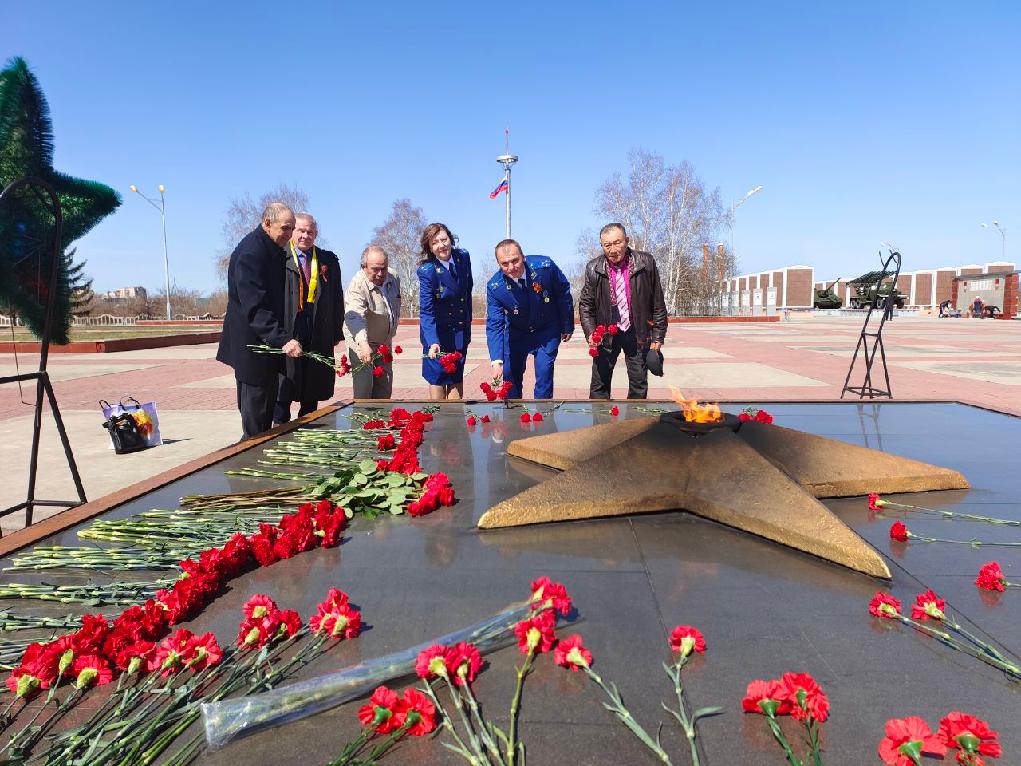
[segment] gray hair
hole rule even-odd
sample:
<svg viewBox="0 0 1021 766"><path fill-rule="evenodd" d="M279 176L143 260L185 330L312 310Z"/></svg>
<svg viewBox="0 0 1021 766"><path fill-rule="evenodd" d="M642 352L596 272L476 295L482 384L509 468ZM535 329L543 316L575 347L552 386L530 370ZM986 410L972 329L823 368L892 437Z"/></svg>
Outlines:
<svg viewBox="0 0 1021 766"><path fill-rule="evenodd" d="M279 217L294 213L290 207L281 202L272 202L266 206L262 214L261 221L275 222Z"/></svg>
<svg viewBox="0 0 1021 766"><path fill-rule="evenodd" d="M626 229L622 223L616 222L612 222L605 225L600 229L599 236L601 238L605 234L614 229L619 229L621 233L624 237L627 237Z"/></svg>
<svg viewBox="0 0 1021 766"><path fill-rule="evenodd" d="M316 220L313 215L307 212L302 211L295 213L295 220L301 219L308 220L318 233L318 225Z"/></svg>
<svg viewBox="0 0 1021 766"><path fill-rule="evenodd" d="M360 267L364 269L367 265L368 257L371 253L375 253L377 252L382 255L387 263L388 265L388 257L385 251L382 247L375 245L369 245L362 252L360 260Z"/></svg>

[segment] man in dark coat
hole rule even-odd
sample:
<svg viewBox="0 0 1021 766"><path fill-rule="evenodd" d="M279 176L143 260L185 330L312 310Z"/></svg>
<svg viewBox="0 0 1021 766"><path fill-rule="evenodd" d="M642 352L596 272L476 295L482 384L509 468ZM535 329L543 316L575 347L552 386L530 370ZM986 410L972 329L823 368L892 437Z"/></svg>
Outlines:
<svg viewBox="0 0 1021 766"><path fill-rule="evenodd" d="M242 239L231 255L228 270L228 302L221 339L216 359L234 368L237 385L237 401L241 415L244 438L251 438L271 427L279 374L283 369L283 360L279 355L254 353L248 345L266 345L282 349L287 357L298 358L303 352L301 344L286 331L284 317L284 245L288 244L295 225L295 215L284 203L271 203L263 212L261 225Z"/></svg>
<svg viewBox="0 0 1021 766"><path fill-rule="evenodd" d="M316 221L310 213L298 212L293 236L286 247L285 264L284 320L285 331L300 343L303 349L332 357L335 345L343 340L344 302L339 261L333 252L316 248L315 241L318 233ZM319 402L331 398L334 393L336 373L327 366L307 357L285 359L285 372L281 376L273 420L275 424L290 421L290 402L299 402L298 417L317 410Z"/></svg>
<svg viewBox="0 0 1021 766"><path fill-rule="evenodd" d="M649 253L631 250L624 226L618 222L602 227L600 238L603 254L587 262L583 288L579 297L579 317L593 359L590 399L610 399L612 373L619 354L623 350L629 381L628 399L647 399L647 352L660 350L667 328L667 315L661 283L655 261ZM600 341L593 339L593 332L599 326L605 327Z"/></svg>

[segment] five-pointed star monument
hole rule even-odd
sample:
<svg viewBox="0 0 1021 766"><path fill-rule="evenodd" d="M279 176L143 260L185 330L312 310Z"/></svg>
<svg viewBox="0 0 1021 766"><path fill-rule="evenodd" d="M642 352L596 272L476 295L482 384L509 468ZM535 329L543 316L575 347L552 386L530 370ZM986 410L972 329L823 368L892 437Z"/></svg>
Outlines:
<svg viewBox="0 0 1021 766"><path fill-rule="evenodd" d="M674 413L516 440L508 446L507 454L562 470L559 474L490 508L478 521L480 529L680 509L820 557L876 577L889 578L891 574L879 553L816 498L968 488L968 481L957 471L774 425L749 421L735 431L723 427L698 436L685 432Z"/></svg>

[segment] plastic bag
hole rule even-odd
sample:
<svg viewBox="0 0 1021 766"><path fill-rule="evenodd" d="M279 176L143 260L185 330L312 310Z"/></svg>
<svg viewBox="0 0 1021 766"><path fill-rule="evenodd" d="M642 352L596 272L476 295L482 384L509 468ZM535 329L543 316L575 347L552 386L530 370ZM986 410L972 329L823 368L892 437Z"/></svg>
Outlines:
<svg viewBox="0 0 1021 766"><path fill-rule="evenodd" d="M466 628L389 655L366 661L342 670L256 695L202 704L201 709L209 749L216 749L241 736L310 716L363 695L385 681L413 673L418 654L434 644L449 645L459 642L474 643L481 653L499 647L513 639L513 626L529 615L536 606L533 602L521 602L509 606L494 616Z"/></svg>

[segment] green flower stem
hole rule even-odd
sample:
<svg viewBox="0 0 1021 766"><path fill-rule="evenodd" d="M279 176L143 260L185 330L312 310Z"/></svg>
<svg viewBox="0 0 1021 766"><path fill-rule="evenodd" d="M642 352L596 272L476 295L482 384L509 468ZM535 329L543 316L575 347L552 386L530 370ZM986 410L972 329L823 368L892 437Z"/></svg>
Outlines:
<svg viewBox="0 0 1021 766"><path fill-rule="evenodd" d="M946 518L954 518L972 521L1011 526L1021 526L1021 521L955 511L948 511L884 500L881 508L890 507L904 509L931 514Z"/></svg>
<svg viewBox="0 0 1021 766"><path fill-rule="evenodd" d="M404 724L398 729L392 732L385 740L370 751L367 761L372 764L403 738L411 727L417 723L420 719L420 715L414 711L410 711Z"/></svg>
<svg viewBox="0 0 1021 766"><path fill-rule="evenodd" d="M955 639L948 633L902 615L898 614L897 617L902 623L933 637L951 648L962 652L982 661L1004 673L1016 681L1021 681L1021 668L1012 663L1000 660L984 651L980 651L967 644Z"/></svg>
<svg viewBox="0 0 1021 766"><path fill-rule="evenodd" d="M693 766L700 766L700 760L696 743L695 721L691 720L687 713L684 698L684 693L681 681L681 672L688 660L688 656L681 654L673 667L664 664L664 669L673 682L677 704L676 712L663 704L664 709L671 713L680 726L688 741Z"/></svg>
<svg viewBox="0 0 1021 766"><path fill-rule="evenodd" d="M480 763L489 764L489 760L486 754L486 751L479 739L479 735L474 730L465 711L464 706L457 689L451 682L449 677L443 677L451 697L471 744L472 749ZM481 735L484 731L484 724L479 726Z"/></svg>
<svg viewBox="0 0 1021 766"><path fill-rule="evenodd" d="M476 722L479 728L480 733L488 751L498 764L502 763L501 751L494 739L489 727L493 726L483 718L474 693L466 679L464 679L464 684L459 688L464 694L467 701L473 718ZM455 689L450 689L454 693Z"/></svg>
<svg viewBox="0 0 1021 766"><path fill-rule="evenodd" d="M985 653L1006 664L1011 664L1009 659L992 645L976 637L948 615L945 615L942 622L975 646Z"/></svg>
<svg viewBox="0 0 1021 766"><path fill-rule="evenodd" d="M517 725L517 717L519 712L524 679L531 670L533 660L535 653L535 647L530 647L524 662L521 667L517 669L517 675L515 691L511 702L508 732L508 740L506 748L506 763L510 766L514 766L518 752Z"/></svg>
<svg viewBox="0 0 1021 766"><path fill-rule="evenodd" d="M598 685L611 701L610 704L603 703L604 707L615 715L627 729L635 735L663 764L671 764L670 758L656 739L655 741L634 718L624 704L622 698L617 689L612 683L606 684L602 678L589 667L582 666L589 678Z"/></svg>
<svg viewBox="0 0 1021 766"><path fill-rule="evenodd" d="M436 708L441 714L441 725L451 736L455 743L453 746L446 745L459 754L473 766L481 766L489 761L480 761L478 757L468 750L463 740L458 733L441 703L435 693L430 682L427 680L423 685L423 690L430 699Z"/></svg>
<svg viewBox="0 0 1021 766"><path fill-rule="evenodd" d="M797 758L792 749L790 744L785 736L779 723L774 714L765 713L770 728L774 738L783 749L788 763L792 766L804 766L803 762Z"/></svg>
<svg viewBox="0 0 1021 766"><path fill-rule="evenodd" d="M357 738L347 744L339 757L331 761L325 766L344 766L350 762L364 746L375 733L375 727L372 725L363 726L362 730Z"/></svg>
<svg viewBox="0 0 1021 766"><path fill-rule="evenodd" d="M926 543L937 543L959 544L968 545L975 548L982 547L1021 547L1021 542L987 542L975 539L965 540L930 537L916 534L912 532L908 532L908 539Z"/></svg>
<svg viewBox="0 0 1021 766"><path fill-rule="evenodd" d="M813 762L813 766L823 766L819 736L819 724L814 718L810 718L806 725Z"/></svg>

